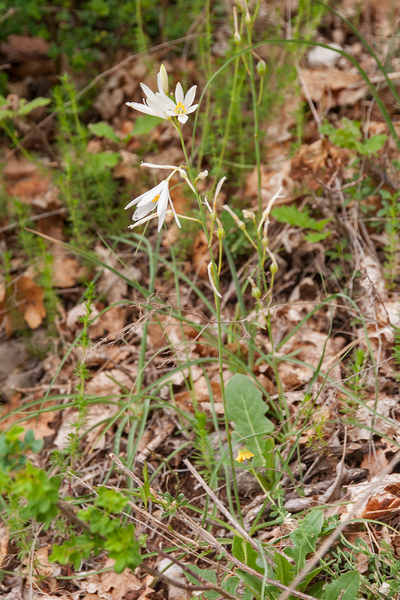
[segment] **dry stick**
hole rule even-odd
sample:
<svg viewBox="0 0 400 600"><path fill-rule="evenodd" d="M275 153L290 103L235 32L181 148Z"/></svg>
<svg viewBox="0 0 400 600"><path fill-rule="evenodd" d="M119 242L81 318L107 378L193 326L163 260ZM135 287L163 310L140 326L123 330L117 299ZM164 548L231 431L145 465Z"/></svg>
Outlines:
<svg viewBox="0 0 400 600"><path fill-rule="evenodd" d="M140 563L140 568L147 572L155 578L157 578L171 586L181 589L193 592L198 591L216 591L222 596L230 600L237 600L237 596L231 594L219 586L211 583L196 585L185 584L178 581L170 578L154 569L148 566L144 563ZM190 572L194 575L196 574Z"/></svg>
<svg viewBox="0 0 400 600"><path fill-rule="evenodd" d="M259 553L259 547L258 545L230 513L203 479L190 462L189 460L185 459L184 463L192 474L202 486L204 489L228 520L246 541Z"/></svg>
<svg viewBox="0 0 400 600"><path fill-rule="evenodd" d="M341 523L321 546L310 561L309 561L289 587L277 600L287 600L290 595L295 595L295 589L302 581L308 573L310 573L331 547L335 541L347 526L367 496L371 494L373 489L375 489L381 482L386 475L391 472L393 468L400 458L400 451L395 454L395 455L387 467L382 472L377 479L366 488L365 492L361 494L359 499Z"/></svg>
<svg viewBox="0 0 400 600"><path fill-rule="evenodd" d="M296 590L292 590L287 586L273 579L264 576L255 570L238 560L225 549L212 534L202 528L182 511L178 509L175 514L176 517L190 527L194 532L219 553L224 555L226 559L242 570L254 576L258 579L281 590L287 590L290 594L303 600L315 600L315 598L309 595ZM143 482L135 475L111 452L108 456L116 463L118 468L123 471L136 482L139 487L143 487ZM132 503L130 503L137 511L139 509ZM171 586L176 584L171 581ZM259 552L259 548L257 545L257 552ZM148 513L144 512L148 517ZM153 572L147 571L151 574Z"/></svg>

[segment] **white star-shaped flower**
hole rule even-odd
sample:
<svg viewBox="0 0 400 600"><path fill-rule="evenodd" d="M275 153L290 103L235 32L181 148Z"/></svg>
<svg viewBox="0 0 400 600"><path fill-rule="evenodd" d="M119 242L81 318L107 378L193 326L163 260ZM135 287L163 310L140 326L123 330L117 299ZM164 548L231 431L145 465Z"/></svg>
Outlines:
<svg viewBox="0 0 400 600"><path fill-rule="evenodd" d="M143 104L132 102L126 102L127 105L141 112L163 119L169 120L170 116L166 114L166 107L149 87L142 83L140 85L147 98L143 100ZM168 91L168 76L164 65L161 65L159 73L157 75L157 82L159 94L166 94Z"/></svg>
<svg viewBox="0 0 400 600"><path fill-rule="evenodd" d="M158 225L158 233L163 225L169 202L176 222L179 228L181 226L172 203L169 190L169 184L168 180L164 180L156 186L130 202L125 208L126 209L136 205L137 207L132 219L137 222L131 226L131 228L142 224L156 216L154 214L148 215L157 207Z"/></svg>
<svg viewBox="0 0 400 600"><path fill-rule="evenodd" d="M178 82L175 91L175 102L170 98L163 91L156 94L157 99L159 99L166 108L166 115L177 117L180 123L184 124L188 119L187 115L197 110L198 104L192 105L195 97L197 86L192 86L186 94L185 96L180 82Z"/></svg>

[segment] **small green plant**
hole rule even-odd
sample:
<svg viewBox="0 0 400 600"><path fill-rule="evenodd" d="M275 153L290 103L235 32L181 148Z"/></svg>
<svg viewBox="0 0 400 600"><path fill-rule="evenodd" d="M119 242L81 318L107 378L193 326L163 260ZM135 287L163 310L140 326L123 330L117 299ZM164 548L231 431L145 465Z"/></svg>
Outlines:
<svg viewBox="0 0 400 600"><path fill-rule="evenodd" d="M392 194L382 188L379 192L382 198L382 208L378 211L377 216L385 219L384 227L387 239L384 249L385 254L384 271L384 275L389 289L394 289L397 282L398 284L399 258L400 248L399 243L400 221L400 192Z"/></svg>
<svg viewBox="0 0 400 600"><path fill-rule="evenodd" d="M327 121L320 128L320 132L328 137L333 144L341 148L350 149L363 156L370 157L377 154L378 151L381 150L388 137L384 134L380 134L374 135L369 138L365 138L361 129L361 123L357 121L353 121L343 117L342 120L342 127L337 129Z"/></svg>
<svg viewBox="0 0 400 600"><path fill-rule="evenodd" d="M326 224L330 222L332 218L325 219L318 221L311 217L306 206L301 212L294 203L289 206L275 207L270 214L280 222L286 223L292 226L296 226L311 231L303 236L305 240L314 243L325 239L332 233L329 231L323 231Z"/></svg>
<svg viewBox="0 0 400 600"><path fill-rule="evenodd" d="M62 170L56 180L68 209L74 243L77 247L86 248L90 243L94 229L100 227L110 232L115 227L119 229L122 224L119 207L115 201L118 185L112 176L112 170L117 164L120 158L119 153L110 151L93 154L87 152L87 143L90 133L81 122L80 113L75 88L66 75L61 78L61 85L54 89L54 96L58 117L58 142L61 153ZM110 137L110 126L105 128L103 123L100 129L101 135Z"/></svg>

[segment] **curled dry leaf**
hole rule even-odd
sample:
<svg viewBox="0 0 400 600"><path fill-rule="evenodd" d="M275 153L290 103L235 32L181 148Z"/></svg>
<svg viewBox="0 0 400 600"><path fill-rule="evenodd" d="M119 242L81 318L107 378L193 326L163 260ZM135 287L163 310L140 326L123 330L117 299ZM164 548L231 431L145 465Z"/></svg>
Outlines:
<svg viewBox="0 0 400 600"><path fill-rule="evenodd" d="M84 579L78 581L81 588L91 595L97 594L98 598L106 600L121 600L129 597L128 594L133 593L136 600L143 600L154 591L149 585L154 578L151 576L147 576L142 580L138 579L129 569L125 569L122 573L118 574L113 571L109 571L104 573L90 575ZM113 565L115 561L109 558L104 564L103 568L107 568Z"/></svg>
<svg viewBox="0 0 400 600"><path fill-rule="evenodd" d="M366 401L366 407L362 406L358 408L353 420L360 425L352 425L348 426L348 437L350 441L370 440L371 435L371 429L372 427L381 434L396 440L399 434L398 429L398 423L390 417L399 400L394 397L382 394L375 405L375 399Z"/></svg>
<svg viewBox="0 0 400 600"><path fill-rule="evenodd" d="M0 289L0 312L3 312L3 321L8 339L13 333L13 332L24 327L24 321L32 329L37 329L41 324L46 315L46 311L43 303L44 295L43 289L38 285L29 276L25 275L13 280L7 287L3 284Z"/></svg>
<svg viewBox="0 0 400 600"><path fill-rule="evenodd" d="M3 405L1 415L9 414L9 416L3 421L1 426L4 431L21 418L26 416L26 420L19 423L26 430L32 429L34 431L36 439L42 439L49 436L53 436L56 431L48 426L56 419L57 413L52 411L46 412L42 412L37 416L29 416L30 412L37 409L36 407L27 408L21 400L22 395L19 393L13 395L7 403ZM53 401L48 401L43 404L42 409L47 409L53 405ZM24 438L24 433L20 436Z"/></svg>
<svg viewBox="0 0 400 600"><path fill-rule="evenodd" d="M211 414L211 409L210 394L206 378L202 375L194 384L193 389L193 393L202 410L208 414ZM177 404L182 410L194 413L193 400L192 392L186 390L186 391L175 394L175 400ZM221 385L219 382L214 381L210 381L210 384L213 395L215 410L218 415L224 415L224 409L222 400Z"/></svg>
<svg viewBox="0 0 400 600"><path fill-rule="evenodd" d="M388 466L390 457L399 450L398 445L394 444L382 437L381 441L382 447L376 449L372 448L370 453L365 454L360 467L368 470L371 477L373 477L381 473L384 468Z"/></svg>
<svg viewBox="0 0 400 600"><path fill-rule="evenodd" d="M37 167L34 163L23 160L18 160L13 156L6 164L3 170L3 176L5 180L12 181L18 181L18 180L33 176L37 171Z"/></svg>
<svg viewBox="0 0 400 600"><path fill-rule="evenodd" d="M341 381L341 373L339 365L333 366L336 362L337 354L336 349L331 339L324 333L311 330L304 326L289 339L289 341L280 348L279 355L283 358L290 353L296 352L296 359L303 361L312 367L317 368L320 361L322 352L324 352L321 368L322 373L326 373L330 369L329 375L336 381ZM278 363L278 369L283 385L287 388L291 388L303 385L312 379L314 370L306 366L285 362L283 360Z"/></svg>
<svg viewBox="0 0 400 600"><path fill-rule="evenodd" d="M324 101L331 108L344 105L353 105L366 95L368 88L362 81L359 75L351 73L334 68L328 69L302 69L301 74L304 84L302 84L304 94L308 94L313 102L320 102ZM305 86L307 92L304 91Z"/></svg>
<svg viewBox="0 0 400 600"><path fill-rule="evenodd" d="M400 507L400 474L396 473L392 473L385 476L382 481L380 475L374 477L368 482L360 483L354 486L349 486L348 493L350 496L350 500L340 517L342 521L348 516L354 505L358 505L355 516L357 518L373 519L381 521L398 515Z"/></svg>

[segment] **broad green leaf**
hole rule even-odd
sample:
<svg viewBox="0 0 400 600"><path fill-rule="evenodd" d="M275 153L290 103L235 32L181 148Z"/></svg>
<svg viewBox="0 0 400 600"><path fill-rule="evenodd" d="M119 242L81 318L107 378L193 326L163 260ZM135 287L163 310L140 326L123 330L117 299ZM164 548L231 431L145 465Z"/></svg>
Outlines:
<svg viewBox="0 0 400 600"><path fill-rule="evenodd" d="M268 406L263 402L261 392L251 380L247 376L240 374L236 374L228 383L226 388L227 408L227 412L228 420L235 423L234 441L243 440L243 445L255 455L252 461L253 467L258 467L264 465L264 458L265 444L263 437L273 431L274 425L265 415Z"/></svg>
<svg viewBox="0 0 400 600"><path fill-rule="evenodd" d="M155 117L151 115L144 115L146 116L141 116L136 119L132 135L142 135L150 133L154 128L156 126L160 123L162 119Z"/></svg>
<svg viewBox="0 0 400 600"><path fill-rule="evenodd" d="M274 574L276 579L281 583L285 585L289 585L293 578L294 572L294 568L292 564L280 553L276 552L274 555L275 570Z"/></svg>
<svg viewBox="0 0 400 600"><path fill-rule="evenodd" d="M339 598L342 600L356 600L360 583L360 573L356 570L342 574L336 581L334 581L327 586L324 591L324 600L336 600Z"/></svg>
<svg viewBox="0 0 400 600"><path fill-rule="evenodd" d="M104 122L100 122L98 123L89 125L89 130L95 135L99 137L104 137L114 142L119 143L120 141L113 128L108 124Z"/></svg>
<svg viewBox="0 0 400 600"><path fill-rule="evenodd" d="M257 599L259 599L261 595L262 587L262 580L255 576L250 574L246 571L240 569L236 569L235 573L249 590L250 590Z"/></svg>
<svg viewBox="0 0 400 600"><path fill-rule="evenodd" d="M260 567L258 563L256 562L260 555L259 553L255 551L247 540L245 540L238 536L234 536L233 540L232 549L232 555L243 563L252 568L260 573L264 573L264 569Z"/></svg>

